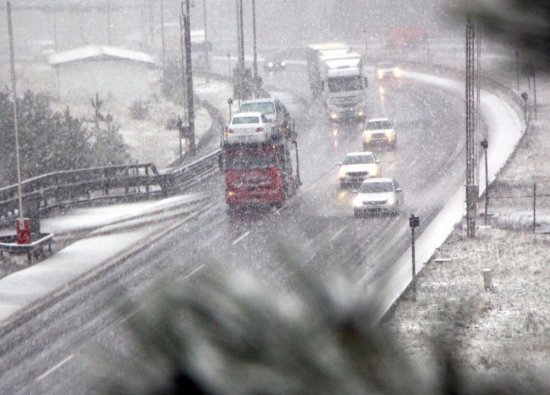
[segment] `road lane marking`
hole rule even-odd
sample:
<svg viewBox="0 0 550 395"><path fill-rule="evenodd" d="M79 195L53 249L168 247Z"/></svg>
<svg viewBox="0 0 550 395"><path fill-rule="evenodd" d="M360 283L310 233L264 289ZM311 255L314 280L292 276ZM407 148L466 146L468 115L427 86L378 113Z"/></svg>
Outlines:
<svg viewBox="0 0 550 395"><path fill-rule="evenodd" d="M61 361L50 369L45 372L40 376L36 379L36 381L40 381L42 380L55 371L74 358L74 355L72 354L70 355Z"/></svg>
<svg viewBox="0 0 550 395"><path fill-rule="evenodd" d="M232 245L235 245L250 234L250 231L247 231L247 232L243 234L232 242Z"/></svg>
<svg viewBox="0 0 550 395"><path fill-rule="evenodd" d="M182 277L182 280L188 279L206 266L205 264L201 264L189 273ZM123 323L129 319L137 313L140 309L140 307L138 307L131 312L123 318L119 320L119 323Z"/></svg>
<svg viewBox="0 0 550 395"><path fill-rule="evenodd" d="M409 166L408 166L403 170L407 170L409 169L413 166L415 165L416 161L417 160L415 160L411 162Z"/></svg>
<svg viewBox="0 0 550 395"><path fill-rule="evenodd" d="M345 226L338 231L331 237L329 241L331 242L335 240L347 227L348 226Z"/></svg>

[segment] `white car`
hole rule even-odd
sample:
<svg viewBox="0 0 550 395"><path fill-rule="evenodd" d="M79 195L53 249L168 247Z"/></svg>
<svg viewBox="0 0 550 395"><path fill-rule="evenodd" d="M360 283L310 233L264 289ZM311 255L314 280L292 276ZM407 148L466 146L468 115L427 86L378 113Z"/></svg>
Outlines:
<svg viewBox="0 0 550 395"><path fill-rule="evenodd" d="M378 65L377 70L377 76L379 81L381 81L387 79L393 79L391 78L397 79L401 78L402 74L402 72L401 68L397 66L392 63L382 63Z"/></svg>
<svg viewBox="0 0 550 395"><path fill-rule="evenodd" d="M359 216L371 213L392 213L397 214L404 203L404 198L402 190L397 181L391 178L372 178L363 182L359 188L357 194L354 198L353 202L354 216Z"/></svg>
<svg viewBox="0 0 550 395"><path fill-rule="evenodd" d="M372 146L378 144L383 144L388 145L394 150L396 146L396 136L394 124L391 118L376 118L367 120L364 126L362 137L364 150L368 150Z"/></svg>
<svg viewBox="0 0 550 395"><path fill-rule="evenodd" d="M226 129L225 138L225 142L229 144L250 143L256 143L269 141L272 136L272 124L263 113L257 112L243 112L233 115L231 122Z"/></svg>
<svg viewBox="0 0 550 395"><path fill-rule="evenodd" d="M340 188L344 188L348 186L358 186L366 179L381 176L381 170L380 161L376 158L372 152L353 152L347 154L342 162L339 163L340 168L339 173Z"/></svg>
<svg viewBox="0 0 550 395"><path fill-rule="evenodd" d="M285 133L290 131L292 120L290 114L286 108L278 99L270 98L260 98L256 99L243 101L240 106L239 112L262 112L273 125L273 133Z"/></svg>

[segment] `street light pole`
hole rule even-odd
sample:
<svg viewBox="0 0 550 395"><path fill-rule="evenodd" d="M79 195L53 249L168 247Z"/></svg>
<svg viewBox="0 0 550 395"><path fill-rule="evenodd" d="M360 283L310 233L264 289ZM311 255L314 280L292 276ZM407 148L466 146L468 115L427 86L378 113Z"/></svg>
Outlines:
<svg viewBox="0 0 550 395"><path fill-rule="evenodd" d="M485 158L485 217L485 225L487 225L488 215L489 193L489 187L488 166L488 157L487 153L488 149L488 142L487 138L485 138L481 141L481 145L484 150Z"/></svg>

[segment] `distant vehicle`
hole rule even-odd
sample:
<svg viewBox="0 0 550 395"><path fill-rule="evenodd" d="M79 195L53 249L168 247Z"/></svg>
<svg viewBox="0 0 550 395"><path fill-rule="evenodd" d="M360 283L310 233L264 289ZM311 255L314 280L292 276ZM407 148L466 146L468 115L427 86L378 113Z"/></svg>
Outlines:
<svg viewBox="0 0 550 395"><path fill-rule="evenodd" d="M343 188L350 186L359 186L365 179L381 176L381 170L380 161L376 158L372 152L353 152L347 154L342 162L338 164L340 166L339 173L339 177L340 187Z"/></svg>
<svg viewBox="0 0 550 395"><path fill-rule="evenodd" d="M377 72L377 76L379 81L390 79L398 79L402 77L402 72L401 68L393 63L389 62L378 63Z"/></svg>
<svg viewBox="0 0 550 395"><path fill-rule="evenodd" d="M267 57L264 62L264 69L267 71L277 71L284 70L286 67L286 60L284 60L278 57Z"/></svg>
<svg viewBox="0 0 550 395"><path fill-rule="evenodd" d="M365 124L362 137L363 143L363 150L366 151L375 145L382 144L388 145L393 149L395 149L397 140L393 120L390 118L375 118L373 119L368 119Z"/></svg>
<svg viewBox="0 0 550 395"><path fill-rule="evenodd" d="M423 43L427 40L427 34L425 30L419 27L413 26L408 26L406 27L395 27L390 30L388 34L387 43L388 46L394 48L409 48L417 46Z"/></svg>
<svg viewBox="0 0 550 395"><path fill-rule="evenodd" d="M356 217L367 214L380 213L389 213L398 214L404 203L404 199L403 192L397 181L391 178L374 178L363 181L353 201L354 216Z"/></svg>
<svg viewBox="0 0 550 395"><path fill-rule="evenodd" d="M260 98L258 99L248 100L242 102L239 111L242 112L259 112L263 113L273 126L274 137L279 137L283 135L287 137L294 132L293 127L293 122L289 112L282 102L280 100L272 98Z"/></svg>
<svg viewBox="0 0 550 395"><path fill-rule="evenodd" d="M230 144L255 143L269 141L272 136L272 123L266 116L260 112L241 112L236 114L232 117L231 121L226 130L225 137L225 143Z"/></svg>

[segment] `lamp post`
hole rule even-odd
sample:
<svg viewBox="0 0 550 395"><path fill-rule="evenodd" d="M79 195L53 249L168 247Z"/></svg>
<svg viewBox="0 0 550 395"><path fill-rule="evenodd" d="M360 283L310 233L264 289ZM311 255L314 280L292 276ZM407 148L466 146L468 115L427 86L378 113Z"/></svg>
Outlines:
<svg viewBox="0 0 550 395"><path fill-rule="evenodd" d="M416 301L416 275L415 252L415 228L419 226L420 221L418 216L411 214L409 219L409 223L411 230L411 237L412 259L412 297L413 301Z"/></svg>
<svg viewBox="0 0 550 395"><path fill-rule="evenodd" d="M485 212L485 221L484 221L486 226L487 224L488 214L489 192L489 188L488 167L488 158L487 154L488 146L488 142L487 138L485 138L481 141L481 145L484 150L485 158Z"/></svg>

